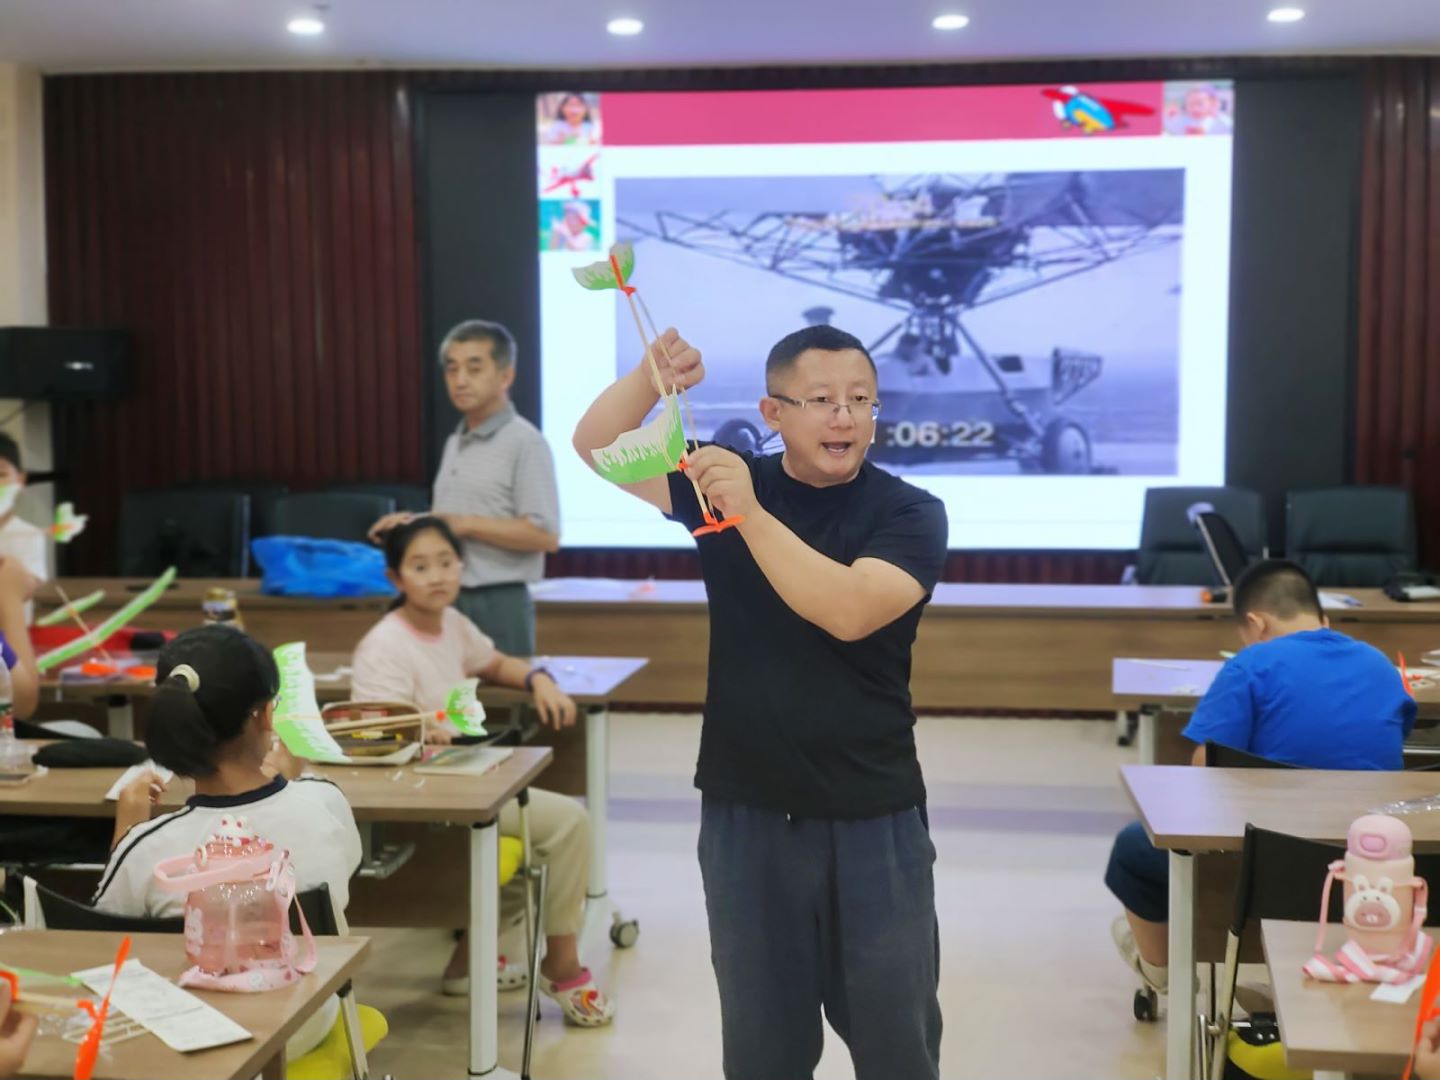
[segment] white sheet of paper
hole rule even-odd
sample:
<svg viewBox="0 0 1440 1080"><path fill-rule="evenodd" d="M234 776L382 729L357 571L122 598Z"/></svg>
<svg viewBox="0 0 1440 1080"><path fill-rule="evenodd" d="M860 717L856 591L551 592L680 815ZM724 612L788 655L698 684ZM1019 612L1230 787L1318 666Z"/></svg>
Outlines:
<svg viewBox="0 0 1440 1080"><path fill-rule="evenodd" d="M150 772L157 774L164 783L168 784L174 777L173 772L150 761L146 761L140 764L132 766L123 773L107 792L105 798L110 801L117 801L121 791L137 777L143 773Z"/></svg>
<svg viewBox="0 0 1440 1080"><path fill-rule="evenodd" d="M253 1038L252 1033L194 995L168 981L135 959L129 959L122 967L111 997L112 1007L148 1029L170 1048L183 1053L223 1046ZM114 963L72 973L93 991L102 997L110 983Z"/></svg>
<svg viewBox="0 0 1440 1080"><path fill-rule="evenodd" d="M1422 987L1426 975L1422 973L1403 983L1379 985L1371 995L1371 1000L1404 1005L1418 988Z"/></svg>

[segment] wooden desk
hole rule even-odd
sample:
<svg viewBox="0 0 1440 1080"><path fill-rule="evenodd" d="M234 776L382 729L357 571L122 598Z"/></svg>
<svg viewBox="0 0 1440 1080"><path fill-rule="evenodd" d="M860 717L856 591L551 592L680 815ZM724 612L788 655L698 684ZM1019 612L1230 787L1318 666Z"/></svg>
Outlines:
<svg viewBox="0 0 1440 1080"><path fill-rule="evenodd" d="M253 1040L185 1055L170 1049L151 1033L105 1047L99 1057L94 1075L99 1080L246 1080L257 1075L284 1076L284 1044L345 981L353 976L369 946L369 939L361 937L318 937L316 970L294 984L261 994L190 991L254 1034ZM123 935L115 932L45 931L11 931L0 936L0 961L8 964L66 973L112 963ZM172 982L188 965L181 940L174 934L133 934L130 955ZM77 1047L54 1034L36 1037L19 1076L24 1077L69 1077L73 1072Z"/></svg>
<svg viewBox="0 0 1440 1080"><path fill-rule="evenodd" d="M1202 603L1200 589L1191 587L940 584L918 630L911 689L917 709L1080 710L1110 711L1114 706L1109 674L1112 657L1213 656L1236 643L1229 607ZM604 655L623 640L651 658L651 664L625 685L625 702L692 708L704 701L708 653L708 609L702 582L552 579L534 585L539 650L548 655ZM178 582L137 624L150 628L180 629L199 624L202 594L213 584L235 589L248 631L270 646L305 639L314 652L350 652L387 606L386 599L306 600L260 596L256 580ZM1349 589L1364 606L1330 612L1335 626L1394 655L1399 650L1415 658L1440 645L1440 602L1404 604L1391 601L1378 589ZM72 598L103 588L109 593L97 613L112 611L146 583L122 579L67 579L61 583ZM59 603L53 589L42 587L36 602L43 612Z"/></svg>
<svg viewBox="0 0 1440 1080"><path fill-rule="evenodd" d="M338 766L319 766L315 771L336 783L346 795L358 821L411 822L469 827L468 862L463 879L469 883L468 947L472 986L469 1004L469 1073L482 1076L496 1067L497 986L495 976L498 959L498 818L501 808L540 774L553 757L549 747L520 747L503 763L481 776L415 775L410 767L394 768ZM18 787L0 787L0 814L113 817L114 805L103 798L121 769L56 770ZM189 792L187 783L172 784L161 800L162 810L182 805ZM0 957L9 935L0 935Z"/></svg>
<svg viewBox="0 0 1440 1080"><path fill-rule="evenodd" d="M945 583L938 586L920 625L913 653L912 696L920 709L1073 710L1111 711L1115 707L1109 674L1113 657L1213 656L1236 645L1233 618L1227 605L1204 604L1198 587L999 585ZM610 581L591 579L553 579L534 585L540 649L555 653L603 653L617 639L641 643L652 664L627 687L628 699L676 707L703 702L708 648L708 613L703 583L696 581ZM1389 600L1379 589L1348 589L1364 606L1328 612L1336 627L1393 655L1399 650L1415 658L1440 644L1440 603L1404 604Z"/></svg>
<svg viewBox="0 0 1440 1080"><path fill-rule="evenodd" d="M631 923L611 900L608 888L608 791L609 762L608 715L611 701L649 662L642 657L556 656L539 658L555 677L558 685L578 703L586 719L583 730L585 769L584 792L590 816L590 869L582 947L596 947L613 928L629 926L638 932L638 924ZM153 683L124 680L105 682L59 682L53 679L45 684L62 698L111 702L111 735L134 738L130 699L146 699L155 692ZM347 672L334 679L330 673L345 672L352 658L349 653L317 651L308 653L311 670L316 673L316 694L321 703L351 699L351 681ZM528 703L532 696L523 691L482 684L477 690L477 698L489 708Z"/></svg>
<svg viewBox="0 0 1440 1080"><path fill-rule="evenodd" d="M1122 782L1154 845L1169 852L1169 903L1170 1011L1167 1018L1167 1077L1172 1080L1192 1077L1195 1066L1195 1028L1192 1002L1195 998L1195 856L1200 853L1241 850L1246 823L1306 838L1343 844L1350 823L1383 804L1440 794L1440 775L1420 772L1326 771L1230 769L1135 765L1121 767ZM1420 813L1405 817L1419 850L1440 850L1440 813Z"/></svg>
<svg viewBox="0 0 1440 1080"><path fill-rule="evenodd" d="M1156 714L1162 710L1191 711L1208 690L1224 663L1222 659L1116 658L1112 660L1112 692L1115 709L1137 709L1140 714L1138 748L1141 764L1157 764ZM1414 689L1418 717L1427 721L1440 720L1440 686L1429 684Z"/></svg>
<svg viewBox="0 0 1440 1080"><path fill-rule="evenodd" d="M550 670L559 686L580 705L608 705L613 702L619 689L648 664L647 658L600 656L544 656L535 660ZM154 695L154 682L129 679L72 681L50 677L42 680L42 689L53 691L61 699L102 700L117 696L144 699ZM351 700L351 652L307 649L307 660L316 680L316 696L322 703ZM487 706L509 706L531 702L529 692L483 683L477 687L477 698Z"/></svg>
<svg viewBox="0 0 1440 1080"><path fill-rule="evenodd" d="M1262 922L1262 937L1287 1064L1295 1070L1315 1070L1317 1077L1357 1073L1369 1075L1399 1076L1408 1060L1419 1004L1419 991L1404 1005L1371 1001L1374 984L1345 985L1320 983L1304 977L1301 967L1313 954L1317 926L1313 923L1266 920ZM1344 926L1328 925L1325 950L1330 954L1345 942Z"/></svg>
<svg viewBox="0 0 1440 1080"><path fill-rule="evenodd" d="M297 640L306 641L312 650L350 651L389 607L389 597L309 599L262 595L258 579L179 579L133 625L148 629L183 630L203 623L202 600L212 586L234 590L246 630L263 643L271 647ZM59 582L73 601L100 589L107 593L103 601L84 617L93 627L152 583L144 579L110 578L65 578ZM35 596L36 614L42 615L61 604L53 584L42 585Z"/></svg>

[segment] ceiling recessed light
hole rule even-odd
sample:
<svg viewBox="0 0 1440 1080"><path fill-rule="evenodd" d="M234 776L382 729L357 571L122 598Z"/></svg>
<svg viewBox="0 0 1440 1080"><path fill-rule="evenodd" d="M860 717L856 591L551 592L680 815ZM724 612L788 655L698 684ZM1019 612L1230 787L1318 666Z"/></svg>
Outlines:
<svg viewBox="0 0 1440 1080"><path fill-rule="evenodd" d="M970 21L968 16L956 13L946 13L938 16L931 22L934 29L945 31L950 31L962 29L968 25Z"/></svg>
<svg viewBox="0 0 1440 1080"><path fill-rule="evenodd" d="M632 36L641 33L644 28L643 22L639 19L628 17L620 17L612 20L608 23L606 28L609 33L619 36Z"/></svg>
<svg viewBox="0 0 1440 1080"><path fill-rule="evenodd" d="M1267 18L1274 23L1289 23L1296 22L1304 18L1305 14L1303 9L1296 7L1279 7L1269 11Z"/></svg>
<svg viewBox="0 0 1440 1080"><path fill-rule="evenodd" d="M314 36L322 34L325 28L323 21L315 16L303 16L294 18L287 23L287 28L290 33L300 36Z"/></svg>

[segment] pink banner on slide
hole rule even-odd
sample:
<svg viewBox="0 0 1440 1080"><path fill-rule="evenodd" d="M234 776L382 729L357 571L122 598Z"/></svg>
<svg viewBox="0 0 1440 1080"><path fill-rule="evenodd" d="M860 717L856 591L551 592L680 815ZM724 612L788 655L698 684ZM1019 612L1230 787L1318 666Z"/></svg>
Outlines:
<svg viewBox="0 0 1440 1080"><path fill-rule="evenodd" d="M606 146L628 146L913 142L1085 137L1152 136L1161 134L1163 82L1063 85L865 89L845 90L606 93L600 98Z"/></svg>

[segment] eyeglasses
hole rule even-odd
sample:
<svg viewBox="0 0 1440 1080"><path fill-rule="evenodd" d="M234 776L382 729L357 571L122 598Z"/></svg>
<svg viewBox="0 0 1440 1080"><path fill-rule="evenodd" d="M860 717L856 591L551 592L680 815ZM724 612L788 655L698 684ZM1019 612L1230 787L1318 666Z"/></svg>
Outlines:
<svg viewBox="0 0 1440 1080"><path fill-rule="evenodd" d="M863 396L857 396L843 402L838 402L824 396L804 399L797 399L778 394L769 394L770 397L805 410L810 409L823 416L828 408L830 420L837 419L842 410L849 413L852 419L857 418L856 410L860 410L858 419L864 419L867 413L870 420L877 420L881 405L881 401Z"/></svg>

